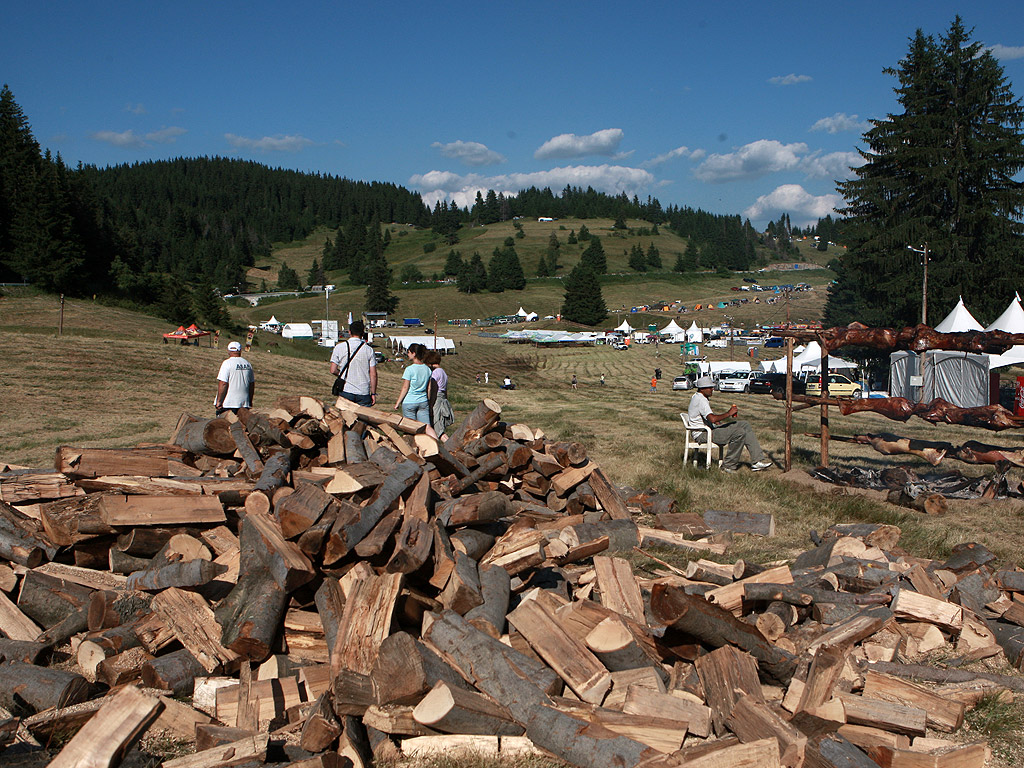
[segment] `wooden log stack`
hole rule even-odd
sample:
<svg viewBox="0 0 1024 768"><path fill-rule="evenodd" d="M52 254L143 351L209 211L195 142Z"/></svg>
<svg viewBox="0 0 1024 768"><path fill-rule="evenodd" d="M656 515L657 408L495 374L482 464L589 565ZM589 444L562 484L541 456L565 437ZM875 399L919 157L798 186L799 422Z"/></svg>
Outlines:
<svg viewBox="0 0 1024 768"><path fill-rule="evenodd" d="M0 590L0 746L46 749L58 732L64 749L50 749L55 765L116 765L143 735L163 732L194 743L194 753L164 763L172 768L289 761L302 766L368 765L375 759L468 749L491 754L547 753L579 766L940 766L982 768L988 746L956 739L966 711L987 695L1024 692L1019 679L915 664L935 652L971 660L999 656L1024 669L1024 571L1002 565L981 545L962 545L944 563L910 557L898 549L898 527L845 523L812 538L818 544L790 561L757 564L725 557L734 537L775 535L772 515L711 510L693 515L654 490L619 489L578 444L553 441L526 425L504 423L497 402L483 400L444 443L427 436L421 423L341 400L333 407L307 397L285 397L271 411L207 421L182 416L169 444L114 450L59 448L54 470L0 467Z"/></svg>

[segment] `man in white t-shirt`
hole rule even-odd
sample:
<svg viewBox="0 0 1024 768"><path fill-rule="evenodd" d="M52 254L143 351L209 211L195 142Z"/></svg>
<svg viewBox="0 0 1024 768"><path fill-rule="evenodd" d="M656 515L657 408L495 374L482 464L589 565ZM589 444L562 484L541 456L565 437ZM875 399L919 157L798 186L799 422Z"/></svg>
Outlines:
<svg viewBox="0 0 1024 768"><path fill-rule="evenodd" d="M759 471L772 467L772 462L766 459L750 424L741 420L725 424L725 420L734 418L739 411L734 404L723 414L714 414L709 401L714 391L714 381L710 376L703 376L695 382L696 393L691 397L688 409L688 417L692 422L703 423L712 428L711 439L717 445L722 446L725 453L722 470L731 474L737 470L743 447L747 448L752 464L750 468L754 471ZM693 431L691 436L699 442L704 442L707 434L703 431Z"/></svg>
<svg viewBox="0 0 1024 768"><path fill-rule="evenodd" d="M217 416L228 410L235 411L241 407L252 408L254 393L254 374L251 364L245 358L241 357L241 343L232 341L227 347L229 356L221 365L217 378L218 386L215 402Z"/></svg>
<svg viewBox="0 0 1024 768"><path fill-rule="evenodd" d="M376 404L377 381L376 358L373 349L364 339L365 327L363 322L358 320L351 323L349 327L350 337L336 345L330 358L330 371L333 376L341 376L345 382L340 395L346 399L359 405L370 407Z"/></svg>

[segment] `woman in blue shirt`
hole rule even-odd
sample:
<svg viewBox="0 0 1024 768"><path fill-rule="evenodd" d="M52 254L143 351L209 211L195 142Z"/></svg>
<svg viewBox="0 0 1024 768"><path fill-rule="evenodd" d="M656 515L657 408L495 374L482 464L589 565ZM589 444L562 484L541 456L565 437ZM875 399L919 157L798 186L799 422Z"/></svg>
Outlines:
<svg viewBox="0 0 1024 768"><path fill-rule="evenodd" d="M404 417L416 420L426 424L426 434L436 438L436 434L431 426L431 414L428 393L428 386L431 375L431 370L424 362L427 351L426 346L414 342L407 350L407 356L410 362L403 373L403 380L400 392L394 408L398 410L400 406Z"/></svg>

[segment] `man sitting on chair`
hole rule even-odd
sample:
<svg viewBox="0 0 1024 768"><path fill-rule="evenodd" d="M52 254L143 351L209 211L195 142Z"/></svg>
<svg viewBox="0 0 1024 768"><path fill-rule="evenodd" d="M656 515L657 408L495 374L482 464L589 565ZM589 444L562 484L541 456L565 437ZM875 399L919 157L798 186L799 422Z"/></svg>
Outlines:
<svg viewBox="0 0 1024 768"><path fill-rule="evenodd" d="M727 419L733 419L739 412L734 404L723 414L713 414L709 400L714 391L714 382L711 377L705 376L697 379L694 386L697 391L691 397L688 409L688 416L691 422L707 424L712 430L711 439L714 444L721 446L725 454L722 470L731 474L737 470L743 448L746 447L752 463L751 467L752 471L761 471L773 465L766 459L752 428L748 422L741 420L724 423ZM702 431L692 431L692 438L702 444L706 438L706 433Z"/></svg>

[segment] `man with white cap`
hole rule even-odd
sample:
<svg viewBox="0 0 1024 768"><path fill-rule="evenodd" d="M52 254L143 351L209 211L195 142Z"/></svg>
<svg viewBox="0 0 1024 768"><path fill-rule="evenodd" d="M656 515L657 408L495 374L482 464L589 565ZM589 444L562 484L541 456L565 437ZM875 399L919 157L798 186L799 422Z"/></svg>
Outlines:
<svg viewBox="0 0 1024 768"><path fill-rule="evenodd" d="M714 380L709 376L702 376L696 380L694 386L697 391L691 398L688 409L688 416L691 421L704 423L712 428L711 438L714 443L722 447L725 454L722 469L726 472L731 473L737 470L742 451L745 446L752 462L751 468L754 472L770 468L773 464L766 459L752 428L748 422L740 420L724 424L725 420L734 418L739 413L735 404L722 414L713 413L709 400L714 391ZM692 436L701 443L706 439L706 433L694 431Z"/></svg>
<svg viewBox="0 0 1024 768"><path fill-rule="evenodd" d="M254 375L251 363L241 356L241 343L234 341L228 344L229 357L222 363L217 377L218 387L215 402L217 416L228 410L235 411L239 408L252 408L254 393Z"/></svg>

